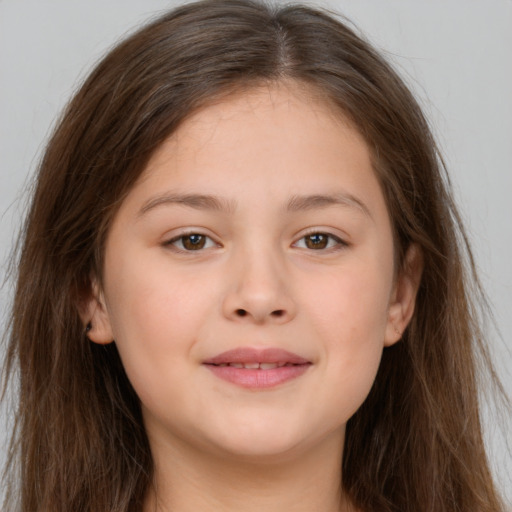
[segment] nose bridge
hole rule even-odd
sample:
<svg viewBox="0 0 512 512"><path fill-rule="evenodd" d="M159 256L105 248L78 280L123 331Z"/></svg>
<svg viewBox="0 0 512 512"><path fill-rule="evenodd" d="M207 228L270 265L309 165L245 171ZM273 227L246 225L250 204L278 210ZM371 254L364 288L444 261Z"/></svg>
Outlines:
<svg viewBox="0 0 512 512"><path fill-rule="evenodd" d="M230 264L230 281L224 302L224 311L228 318L259 323L270 322L282 323L291 319L295 314L295 305L289 290L287 276L287 267L285 263L285 257L278 248L269 243L246 244L233 252Z"/></svg>

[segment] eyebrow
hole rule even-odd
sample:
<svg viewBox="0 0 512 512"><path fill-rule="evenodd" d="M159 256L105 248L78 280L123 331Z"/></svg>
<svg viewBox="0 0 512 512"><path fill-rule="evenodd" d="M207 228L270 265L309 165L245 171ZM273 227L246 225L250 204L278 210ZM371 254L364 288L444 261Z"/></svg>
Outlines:
<svg viewBox="0 0 512 512"><path fill-rule="evenodd" d="M320 194L310 195L297 195L292 197L288 203L287 210L291 212L305 211L310 210L326 208L334 205L338 205L350 207L358 209L367 216L372 218L369 208L365 204L365 203L352 194L344 193L337 193L324 195Z"/></svg>
<svg viewBox="0 0 512 512"><path fill-rule="evenodd" d="M160 206L167 205L181 205L200 210L208 210L231 214L236 210L236 202L225 199L217 196L204 194L192 194L166 193L161 195L154 197L145 202L139 211L137 216L140 217L152 210ZM292 212L296 212L327 208L331 206L341 205L358 209L367 216L372 218L371 214L367 206L359 199L351 194L343 193L337 193L333 194L294 195L288 202L285 211Z"/></svg>
<svg viewBox="0 0 512 512"><path fill-rule="evenodd" d="M138 213L139 217L156 208L163 205L181 205L200 210L207 210L216 211L224 213L232 213L236 206L234 202L211 195L197 194L188 194L166 193L146 201Z"/></svg>

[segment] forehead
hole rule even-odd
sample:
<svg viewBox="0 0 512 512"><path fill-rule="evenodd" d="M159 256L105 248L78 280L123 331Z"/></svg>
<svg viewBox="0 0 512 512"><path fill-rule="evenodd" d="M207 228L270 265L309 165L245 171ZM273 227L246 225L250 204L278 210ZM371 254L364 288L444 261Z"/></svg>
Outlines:
<svg viewBox="0 0 512 512"><path fill-rule="evenodd" d="M321 146L333 148L337 146L346 153L348 148L366 160L370 159L369 149L363 137L344 114L314 88L292 82L284 82L249 89L225 96L192 114L178 128L153 154L142 175L142 179L156 169L171 163L178 163L182 157L188 160L195 155L198 159L207 153L209 158L215 156L222 160L237 155L242 144L247 161L254 157L258 160L263 156L270 157L278 151L283 154L300 152L304 156L309 152L312 157L319 157L314 151Z"/></svg>
<svg viewBox="0 0 512 512"><path fill-rule="evenodd" d="M370 151L364 139L345 117L327 101L322 101L315 92L294 84L284 83L250 89L224 98L199 110L189 117L155 152L134 188L140 195L166 191L172 188L173 192L186 193L218 194L234 201L245 196L243 192L251 191L250 198L273 195L279 191L288 196L344 192L343 187L353 188L364 192L370 202L383 202L372 164Z"/></svg>

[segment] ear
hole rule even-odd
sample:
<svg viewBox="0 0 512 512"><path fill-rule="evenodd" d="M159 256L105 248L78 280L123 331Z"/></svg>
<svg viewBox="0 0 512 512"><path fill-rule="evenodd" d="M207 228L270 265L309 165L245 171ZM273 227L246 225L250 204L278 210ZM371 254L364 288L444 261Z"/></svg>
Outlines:
<svg viewBox="0 0 512 512"><path fill-rule="evenodd" d="M114 338L108 311L106 305L104 294L96 278L92 278L90 291L87 297L84 298L81 304L79 313L83 323L87 336L92 342L100 344L107 344L112 342Z"/></svg>
<svg viewBox="0 0 512 512"><path fill-rule="evenodd" d="M423 255L420 247L416 244L411 244L407 250L402 267L397 275L390 301L384 345L389 347L401 339L402 335L410 321L414 312L417 292L420 284L423 270Z"/></svg>

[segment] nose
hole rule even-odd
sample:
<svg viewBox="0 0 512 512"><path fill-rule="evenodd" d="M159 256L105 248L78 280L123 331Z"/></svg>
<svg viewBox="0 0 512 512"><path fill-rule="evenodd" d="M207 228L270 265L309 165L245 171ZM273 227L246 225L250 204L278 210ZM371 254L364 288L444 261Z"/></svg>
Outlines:
<svg viewBox="0 0 512 512"><path fill-rule="evenodd" d="M278 257L259 251L248 255L248 253L240 254L236 261L230 261L230 276L228 280L228 287L223 302L223 313L229 320L257 324L285 324L294 318L296 314L296 304L290 292L290 284L284 265L280 262Z"/></svg>

